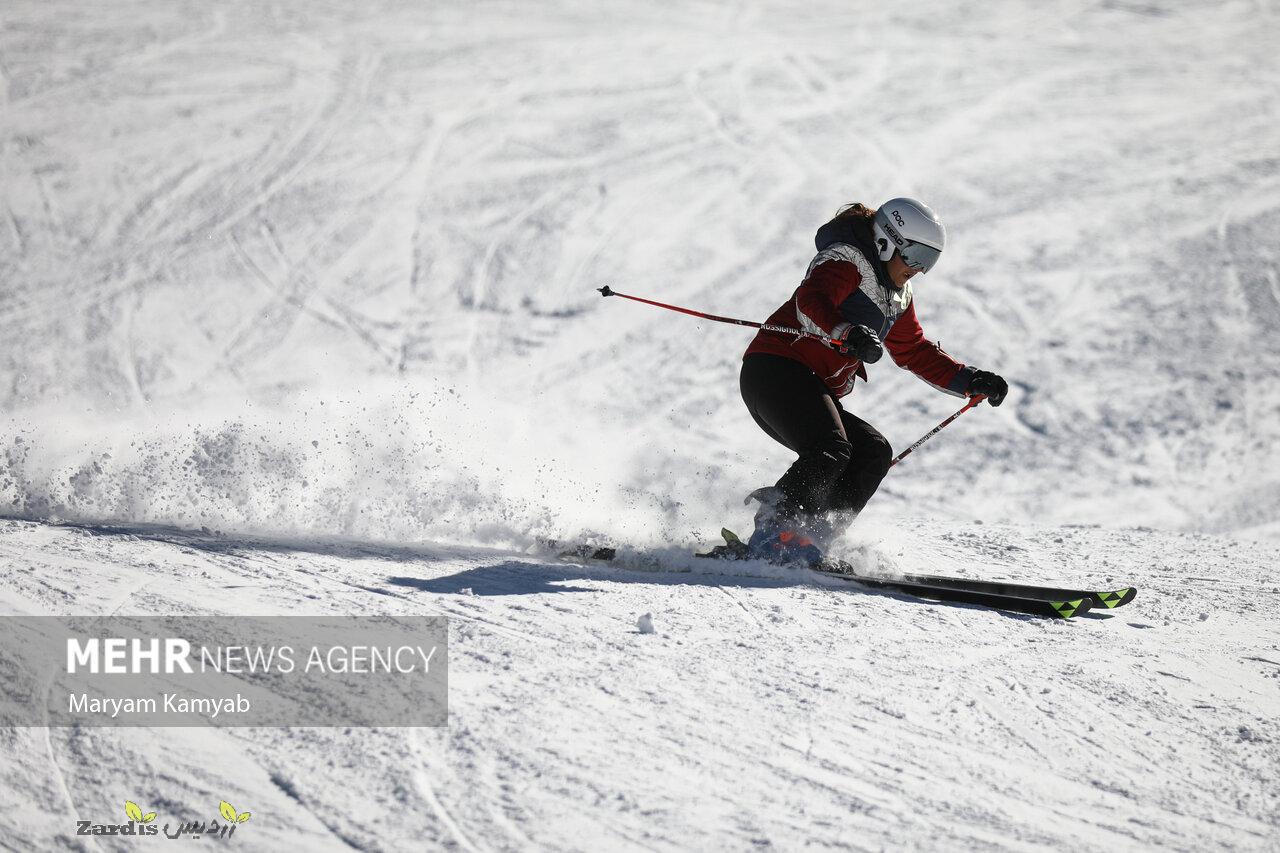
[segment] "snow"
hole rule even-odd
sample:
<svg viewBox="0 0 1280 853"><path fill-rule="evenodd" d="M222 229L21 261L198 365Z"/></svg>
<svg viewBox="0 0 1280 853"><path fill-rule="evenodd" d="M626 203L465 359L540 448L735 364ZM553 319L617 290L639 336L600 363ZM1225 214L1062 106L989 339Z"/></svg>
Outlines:
<svg viewBox="0 0 1280 853"><path fill-rule="evenodd" d="M0 16L0 613L441 613L451 619L448 729L3 729L0 831L19 850L75 846L74 819L114 816L126 799L191 817L221 799L254 813L238 843L316 849L682 849L843 845L858 848L1273 848L1280 844L1280 630L1274 618L1280 538L1280 259L1280 101L1273 68L1280 32L1271 3L914 4L885 14L839 4L634 3L210 4L140 0L122 11L8 2ZM903 194L924 198L947 222L951 243L938 269L915 287L924 328L961 360L1005 374L1014 389L1003 407L971 410L893 472L838 552L866 570L1140 587L1131 606L1063 623L920 601L762 564L709 566L687 554L750 520L741 496L775 479L790 459L743 412L735 377L748 332L597 295L600 285L726 315L762 319L793 290L811 255L813 230L841 204ZM961 405L884 361L846 404L903 448ZM572 563L539 546L544 539L623 545L616 565Z"/></svg>
<svg viewBox="0 0 1280 853"><path fill-rule="evenodd" d="M1052 621L854 590L838 580L697 561L681 572L565 562L477 550L225 537L159 528L110 529L10 521L0 528L6 607L12 612L175 612L202 601L223 612L430 612L452 619L449 729L160 729L10 730L5 784L23 816L9 836L20 848L67 835L70 814L112 814L123 791L188 807L220 797L254 807L254 846L405 848L413 837L432 847L706 848L769 843L786 847L806 838L858 846L1070 846L1263 848L1274 842L1280 754L1275 728L1280 638L1274 617L1276 546L1209 536L1138 530L986 525L961 535L946 523L914 521L885 532L905 553L883 555L883 570L904 565L912 552L948 571L1112 584L1137 579L1140 599L1122 609L1071 621ZM661 616L661 630L646 636L632 615Z"/></svg>

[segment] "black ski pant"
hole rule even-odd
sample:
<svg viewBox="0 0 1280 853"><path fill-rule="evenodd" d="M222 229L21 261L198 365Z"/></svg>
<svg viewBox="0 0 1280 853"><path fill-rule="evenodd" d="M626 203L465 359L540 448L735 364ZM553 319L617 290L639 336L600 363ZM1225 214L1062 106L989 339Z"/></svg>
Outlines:
<svg viewBox="0 0 1280 853"><path fill-rule="evenodd" d="M836 510L857 515L875 492L893 460L890 444L873 426L844 410L822 380L801 362L772 354L755 353L745 356L740 375L740 392L753 419L769 436L798 454L798 458L776 484L785 496L785 511L814 515Z"/></svg>

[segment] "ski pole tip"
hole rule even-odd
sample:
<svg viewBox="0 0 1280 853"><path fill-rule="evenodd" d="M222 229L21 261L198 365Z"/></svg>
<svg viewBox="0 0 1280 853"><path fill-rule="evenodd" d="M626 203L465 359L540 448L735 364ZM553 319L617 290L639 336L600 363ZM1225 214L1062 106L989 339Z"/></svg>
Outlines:
<svg viewBox="0 0 1280 853"><path fill-rule="evenodd" d="M614 293L608 285L602 287L597 289L602 295L604 297L612 296Z"/></svg>

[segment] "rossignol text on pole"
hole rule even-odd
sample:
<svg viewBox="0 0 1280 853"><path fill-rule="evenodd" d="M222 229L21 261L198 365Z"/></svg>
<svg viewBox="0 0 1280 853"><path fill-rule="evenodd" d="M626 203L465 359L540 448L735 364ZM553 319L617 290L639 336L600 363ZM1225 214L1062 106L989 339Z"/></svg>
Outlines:
<svg viewBox="0 0 1280 853"><path fill-rule="evenodd" d="M964 407L947 418L893 459L889 467L892 468L917 448L935 435L964 413L978 404L986 398L982 395L973 395L968 401Z"/></svg>

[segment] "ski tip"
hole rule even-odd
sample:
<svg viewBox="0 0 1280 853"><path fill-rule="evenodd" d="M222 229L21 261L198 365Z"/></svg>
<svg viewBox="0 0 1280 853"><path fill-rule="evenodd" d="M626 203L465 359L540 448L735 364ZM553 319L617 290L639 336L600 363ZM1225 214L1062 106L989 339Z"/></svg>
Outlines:
<svg viewBox="0 0 1280 853"><path fill-rule="evenodd" d="M1051 609L1060 617L1066 619L1072 618L1089 610L1092 603L1089 598L1083 598L1067 601L1058 601L1050 602Z"/></svg>
<svg viewBox="0 0 1280 853"><path fill-rule="evenodd" d="M1111 610L1129 603L1136 597L1137 589L1133 587L1126 587L1118 590L1098 592L1091 594L1096 603Z"/></svg>
<svg viewBox="0 0 1280 853"><path fill-rule="evenodd" d="M741 542L740 537L732 531L727 528L722 528L721 535L727 544L733 545Z"/></svg>

